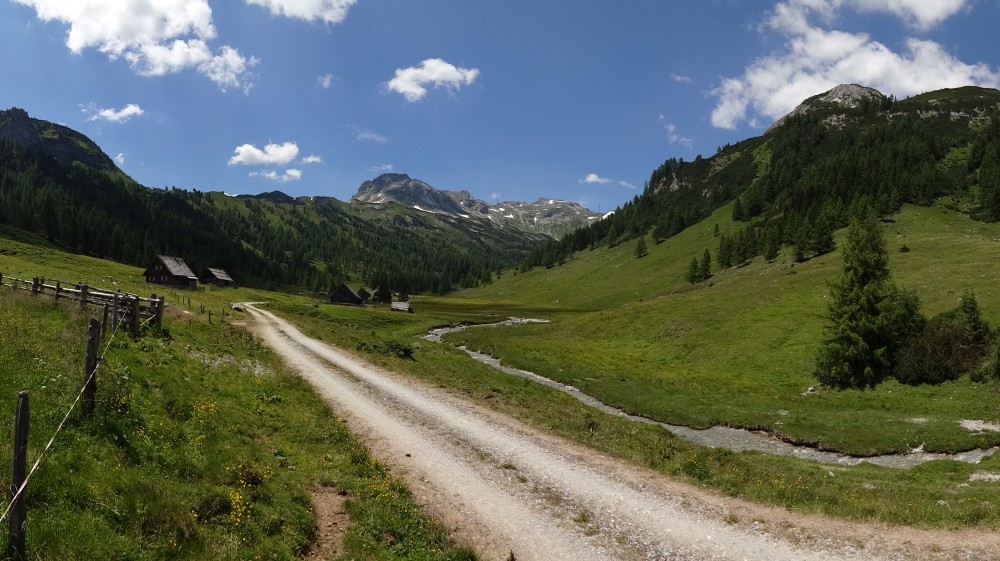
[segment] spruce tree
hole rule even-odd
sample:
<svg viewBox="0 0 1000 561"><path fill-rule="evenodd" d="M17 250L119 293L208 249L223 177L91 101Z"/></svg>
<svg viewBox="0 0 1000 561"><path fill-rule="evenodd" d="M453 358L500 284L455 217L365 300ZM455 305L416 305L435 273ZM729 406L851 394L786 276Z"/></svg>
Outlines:
<svg viewBox="0 0 1000 561"><path fill-rule="evenodd" d="M640 236L636 244L634 251L635 257L640 258L646 256L648 253L648 251L644 237L645 236Z"/></svg>
<svg viewBox="0 0 1000 561"><path fill-rule="evenodd" d="M701 262L699 264L699 268L698 272L700 279L698 280L706 280L711 277L711 256L709 250L705 249Z"/></svg>
<svg viewBox="0 0 1000 561"><path fill-rule="evenodd" d="M841 276L832 286L825 337L817 361L815 375L821 383L841 388L853 387L857 388L874 387L891 373L897 351L909 337L919 332L924 325L919 313L919 303L914 293L901 290L891 283L887 250L880 223L872 210L868 209L850 223L843 251L844 264Z"/></svg>
<svg viewBox="0 0 1000 561"><path fill-rule="evenodd" d="M700 281L700 268L699 263L697 257L693 257L690 264L688 273L686 278L690 284L694 284Z"/></svg>

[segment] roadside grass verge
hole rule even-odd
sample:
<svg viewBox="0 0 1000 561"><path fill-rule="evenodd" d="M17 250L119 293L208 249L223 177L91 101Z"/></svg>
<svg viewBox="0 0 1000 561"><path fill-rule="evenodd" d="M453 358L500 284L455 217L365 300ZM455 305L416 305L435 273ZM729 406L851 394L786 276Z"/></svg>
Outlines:
<svg viewBox="0 0 1000 561"><path fill-rule="evenodd" d="M474 553L451 542L444 531L419 510L406 488L361 446L305 381L285 369L278 359L243 327L200 317L188 323L176 308L165 321L165 330L133 339L120 332L111 343L98 374L98 400L94 419L84 421L75 411L27 488L27 545L30 558L70 560L80 559L195 560L300 559L318 532L309 494L320 487L330 487L346 497L351 524L344 538L342 559L474 560ZM67 410L82 379L86 314L77 306L0 289L0 410L12 414L18 390L30 390L31 420L28 461L33 462ZM0 459L12 457L11 442L0 440ZM0 267L10 266L0 254ZM55 269L53 275L72 273Z"/></svg>

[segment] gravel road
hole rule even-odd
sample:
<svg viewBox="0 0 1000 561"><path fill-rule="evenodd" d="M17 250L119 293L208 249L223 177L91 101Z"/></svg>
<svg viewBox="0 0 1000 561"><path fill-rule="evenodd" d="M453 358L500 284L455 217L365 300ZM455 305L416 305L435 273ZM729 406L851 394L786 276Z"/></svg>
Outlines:
<svg viewBox="0 0 1000 561"><path fill-rule="evenodd" d="M407 484L417 498L459 540L473 546L485 561L504 561L512 551L519 561L590 560L764 560L768 561L862 559L994 559L1000 540L988 532L928 532L850 523L746 503L677 482L554 437L415 380L381 370L345 352L309 338L288 322L249 304L256 333L319 391L359 438Z"/></svg>

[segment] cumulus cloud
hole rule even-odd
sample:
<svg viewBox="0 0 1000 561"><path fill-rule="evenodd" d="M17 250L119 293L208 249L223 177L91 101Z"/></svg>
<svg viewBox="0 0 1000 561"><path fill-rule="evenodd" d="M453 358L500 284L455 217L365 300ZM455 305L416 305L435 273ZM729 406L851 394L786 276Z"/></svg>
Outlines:
<svg viewBox="0 0 1000 561"><path fill-rule="evenodd" d="M389 142L388 137L366 128L350 125L352 131L356 140L363 142L381 144L385 144Z"/></svg>
<svg viewBox="0 0 1000 561"><path fill-rule="evenodd" d="M299 148L295 142L286 142L281 145L272 143L266 145L262 150L250 144L244 144L235 148L234 155L228 160L228 165L285 165L293 161L298 156Z"/></svg>
<svg viewBox="0 0 1000 561"><path fill-rule="evenodd" d="M595 173L588 173L583 179L579 180L581 183L592 184L605 184L612 183L614 180L608 178L604 178Z"/></svg>
<svg viewBox="0 0 1000 561"><path fill-rule="evenodd" d="M321 21L327 24L340 24L346 17L349 9L356 4L356 0L246 0L247 5L255 5L267 8L274 15L279 15L311 22L316 21Z"/></svg>
<svg viewBox="0 0 1000 561"><path fill-rule="evenodd" d="M145 76L160 76L191 69L207 77L224 90L231 88L248 91L252 84L250 68L259 62L256 58L243 56L235 48L223 46L213 53L207 42L216 38L217 32L212 21L212 11L207 0L112 1L100 0L13 0L36 11L37 17L46 22L57 21L67 24L66 45L74 53L78 54L87 49L95 49L114 60L123 58L136 73Z"/></svg>
<svg viewBox="0 0 1000 561"><path fill-rule="evenodd" d="M387 89L401 94L410 102L416 102L423 98L427 92L426 85L431 84L435 87L447 89L451 94L463 86L470 85L475 81L479 74L479 70L475 68L470 69L457 67L439 58L425 59L419 67L412 67L396 69L394 78L387 83Z"/></svg>
<svg viewBox="0 0 1000 561"><path fill-rule="evenodd" d="M317 82L322 89L329 89L333 84L336 80L336 76L330 73L328 73L318 77Z"/></svg>
<svg viewBox="0 0 1000 561"><path fill-rule="evenodd" d="M765 32L774 32L786 38L783 48L750 63L742 76L725 78L711 93L718 100L710 118L714 126L733 130L742 121L756 127L785 115L804 99L843 83L856 83L876 88L884 93L903 97L937 89L973 84L991 87L1000 87L1000 71L982 63L966 63L948 52L943 46L933 41L912 37L906 39L899 53L865 33L851 33L831 28L842 10L887 13L896 16L912 29L919 31L930 29L969 5L968 0L942 0L938 2L926 2L922 0L788 0L778 3L761 28Z"/></svg>
<svg viewBox="0 0 1000 561"><path fill-rule="evenodd" d="M142 116L145 112L139 105L131 103L118 110L107 108L97 108L95 104L90 104L86 106L82 107L82 111L88 115L86 122L101 120L116 123L124 123L134 117Z"/></svg>
<svg viewBox="0 0 1000 561"><path fill-rule="evenodd" d="M301 159L300 162L303 164L316 164L324 162L321 157L316 155L310 155Z"/></svg>
<svg viewBox="0 0 1000 561"><path fill-rule="evenodd" d="M282 183L301 179L302 175L301 170L295 169L287 169L283 174L273 170L267 171L258 171L250 172L248 176L255 177L261 177L276 182Z"/></svg>
<svg viewBox="0 0 1000 561"><path fill-rule="evenodd" d="M692 78L687 76L675 74L671 74L671 79L678 83L694 85L696 81Z"/></svg>

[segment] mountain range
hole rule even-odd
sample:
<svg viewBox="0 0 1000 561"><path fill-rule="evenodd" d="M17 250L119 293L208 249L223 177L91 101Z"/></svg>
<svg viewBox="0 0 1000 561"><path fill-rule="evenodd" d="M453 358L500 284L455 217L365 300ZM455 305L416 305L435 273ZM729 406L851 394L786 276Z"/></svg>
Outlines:
<svg viewBox="0 0 1000 561"><path fill-rule="evenodd" d="M363 183L348 203L327 197L291 197L278 191L234 198L219 192L147 189L124 174L89 138L71 129L32 117L18 108L0 112L0 222L43 234L69 249L142 266L158 252L184 256L196 271L210 266L228 269L247 284L303 286L323 290L344 279L372 286L391 285L400 292L439 292L488 282L503 269L519 264L522 269L562 262L582 250L648 236L654 244L676 234L729 203L742 231L722 238L712 253L722 267L737 265L760 255L771 258L783 247L794 246L796 259L804 260L832 249L831 231L844 225L853 208L867 204L888 217L904 203L929 204L943 196L952 196L966 213L985 220L1000 220L1000 91L975 87L940 90L900 101L860 85L843 85L810 98L759 136L719 148L716 154L691 161L669 158L652 171L644 193L603 218L571 202L544 199L490 205L465 191L443 191L403 174L385 174Z"/></svg>
<svg viewBox="0 0 1000 561"><path fill-rule="evenodd" d="M363 183L351 199L351 203L379 206L395 203L421 211L471 219L475 218L486 219L501 227L511 227L521 230L546 234L554 238L580 227L585 226L600 218L599 214L593 212L574 202L552 199L540 198L534 202L503 202L492 206L481 200L475 198L467 191L440 191L420 180L414 179L404 174L384 174L374 179Z"/></svg>

